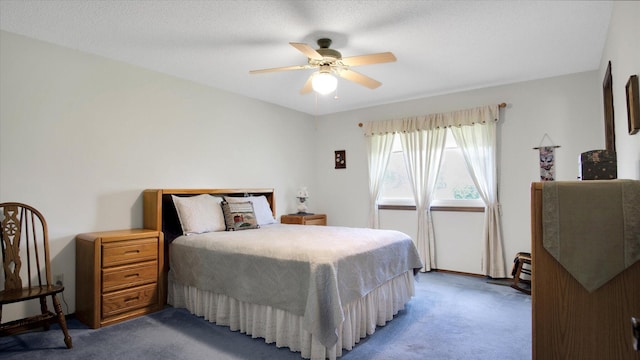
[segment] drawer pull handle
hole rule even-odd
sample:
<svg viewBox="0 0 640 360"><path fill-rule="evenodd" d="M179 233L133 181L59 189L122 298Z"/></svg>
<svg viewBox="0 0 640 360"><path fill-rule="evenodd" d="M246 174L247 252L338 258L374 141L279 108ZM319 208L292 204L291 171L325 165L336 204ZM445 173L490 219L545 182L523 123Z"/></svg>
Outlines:
<svg viewBox="0 0 640 360"><path fill-rule="evenodd" d="M139 274L137 273L133 274L129 274L125 275L125 278L138 277L139 277Z"/></svg>
<svg viewBox="0 0 640 360"><path fill-rule="evenodd" d="M137 250L129 250L125 252L125 254L140 253L140 250L136 249Z"/></svg>
<svg viewBox="0 0 640 360"><path fill-rule="evenodd" d="M139 300L139 296L135 296L137 297L129 298L124 300L125 302L129 302Z"/></svg>

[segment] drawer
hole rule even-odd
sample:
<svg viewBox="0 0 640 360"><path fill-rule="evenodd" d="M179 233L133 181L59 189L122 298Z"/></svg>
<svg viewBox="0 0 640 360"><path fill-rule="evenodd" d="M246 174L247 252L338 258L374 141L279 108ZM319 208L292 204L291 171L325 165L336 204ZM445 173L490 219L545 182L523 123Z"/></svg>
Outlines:
<svg viewBox="0 0 640 360"><path fill-rule="evenodd" d="M326 225L326 218L319 218L315 219L306 219L305 221L305 225Z"/></svg>
<svg viewBox="0 0 640 360"><path fill-rule="evenodd" d="M145 285L130 289L118 291L107 294L103 294L102 299L102 315L104 318L126 312L132 310L156 304L158 299L157 284L153 284Z"/></svg>
<svg viewBox="0 0 640 360"><path fill-rule="evenodd" d="M157 250L158 242L157 238L149 238L145 239L133 240L108 243L102 244L102 266L105 267L151 260L157 260Z"/></svg>
<svg viewBox="0 0 640 360"><path fill-rule="evenodd" d="M102 288L103 292L108 292L137 286L157 281L158 269L157 261L155 261L138 264L121 266L104 269L102 271Z"/></svg>

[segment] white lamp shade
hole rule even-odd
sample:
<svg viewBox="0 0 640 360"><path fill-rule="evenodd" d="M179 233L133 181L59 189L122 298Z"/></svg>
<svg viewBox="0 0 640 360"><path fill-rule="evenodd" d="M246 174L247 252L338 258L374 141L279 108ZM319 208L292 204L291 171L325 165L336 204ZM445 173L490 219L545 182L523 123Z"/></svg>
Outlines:
<svg viewBox="0 0 640 360"><path fill-rule="evenodd" d="M328 94L332 92L336 89L337 85L337 81L336 77L331 74L327 72L319 72L312 78L312 88L318 93L324 95Z"/></svg>
<svg viewBox="0 0 640 360"><path fill-rule="evenodd" d="M308 192L306 187L303 187L299 189L297 193L297 197L308 198L309 196Z"/></svg>

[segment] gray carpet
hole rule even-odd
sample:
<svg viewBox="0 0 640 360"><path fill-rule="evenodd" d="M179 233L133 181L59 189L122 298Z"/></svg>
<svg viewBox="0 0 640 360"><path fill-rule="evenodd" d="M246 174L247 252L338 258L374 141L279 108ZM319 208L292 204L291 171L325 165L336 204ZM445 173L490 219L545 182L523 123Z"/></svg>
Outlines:
<svg viewBox="0 0 640 360"><path fill-rule="evenodd" d="M359 343L353 350L343 353L342 360L431 359L438 360L461 359L508 359L521 360L531 359L531 297L511 288L490 283L485 279L438 272L417 275L416 295L393 320ZM162 311L97 330L89 329L73 318L68 323L75 348L68 350L64 347L62 332L56 326L45 332L34 332L8 337L0 337L0 359L100 360L119 359L183 359L187 360L206 359L234 360L245 359L301 359L300 353L293 353L287 348L279 349L274 345L208 322L190 314L185 310L168 307Z"/></svg>

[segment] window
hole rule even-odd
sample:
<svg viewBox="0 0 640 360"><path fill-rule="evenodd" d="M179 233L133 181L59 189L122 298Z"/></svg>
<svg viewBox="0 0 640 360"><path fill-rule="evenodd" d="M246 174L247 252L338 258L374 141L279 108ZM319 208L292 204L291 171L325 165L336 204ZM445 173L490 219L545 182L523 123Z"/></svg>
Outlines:
<svg viewBox="0 0 640 360"><path fill-rule="evenodd" d="M415 205L408 173L404 164L403 153L400 137L396 134L394 137L392 151L385 175L381 187L381 203L388 205Z"/></svg>
<svg viewBox="0 0 640 360"><path fill-rule="evenodd" d="M462 152L451 133L447 130L445 149L437 182L432 206L451 206L455 207L478 206L484 206L466 166ZM408 173L404 163L402 147L400 137L395 134L392 152L381 190L381 205L415 205Z"/></svg>

